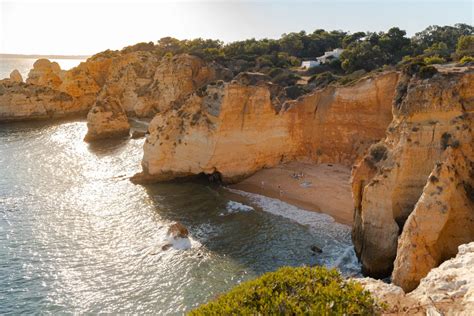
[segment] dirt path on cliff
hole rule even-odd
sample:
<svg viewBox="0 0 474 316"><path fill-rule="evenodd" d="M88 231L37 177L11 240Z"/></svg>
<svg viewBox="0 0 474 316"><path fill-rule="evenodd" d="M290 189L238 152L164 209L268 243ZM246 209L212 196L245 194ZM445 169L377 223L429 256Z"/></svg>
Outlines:
<svg viewBox="0 0 474 316"><path fill-rule="evenodd" d="M353 219L353 202L351 193L350 178L351 170L347 167L335 164L326 164L316 165L297 162L293 162L268 169L263 169L240 183L231 186L232 188L279 199L307 210L319 212L327 214L333 217L337 222L348 225L352 225Z"/></svg>

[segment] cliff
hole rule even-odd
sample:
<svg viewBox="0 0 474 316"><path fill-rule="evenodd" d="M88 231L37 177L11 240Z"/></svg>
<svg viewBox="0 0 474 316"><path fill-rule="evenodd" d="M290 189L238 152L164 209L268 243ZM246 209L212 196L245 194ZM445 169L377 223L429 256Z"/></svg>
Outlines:
<svg viewBox="0 0 474 316"><path fill-rule="evenodd" d="M464 72L441 72L429 79L423 79L413 76L404 75L399 84L393 108L394 119L388 129L386 138L378 144L371 147L368 154L355 167L352 180L355 211L355 222L353 228L353 239L356 252L361 261L364 273L376 277L386 277L392 272L394 260L393 281L408 291L413 289L429 270L455 254L458 245L474 240L472 184L473 157L472 152L472 119L474 104L474 71L466 67Z"/></svg>
<svg viewBox="0 0 474 316"><path fill-rule="evenodd" d="M302 159L320 162L326 161L339 162L349 165L371 144L383 137L386 127L391 120L391 100L395 92L398 75L394 71L363 79L351 87L329 87L296 100L280 105L274 101L277 87L265 81L264 75L240 73L231 83L217 82L197 91L179 105L157 114L150 124L148 137L144 147L143 172L132 179L136 182L164 181L176 178L202 174L217 175L225 182L235 182L263 168L274 166L281 162Z"/></svg>
<svg viewBox="0 0 474 316"><path fill-rule="evenodd" d="M406 294L403 289L395 285L385 283L381 281L368 278L360 279L355 279L360 283L380 302L386 303L387 307L383 314L390 315L471 315L474 308L474 242L459 246L456 257L448 260L443 263L438 267L431 270L421 281L418 287L410 293Z"/></svg>
<svg viewBox="0 0 474 316"><path fill-rule="evenodd" d="M5 121L15 121L29 119L47 119L56 118L73 115L85 115L89 109L83 106L74 98L66 93L55 90L48 87L41 86L5 79L0 81L0 122Z"/></svg>

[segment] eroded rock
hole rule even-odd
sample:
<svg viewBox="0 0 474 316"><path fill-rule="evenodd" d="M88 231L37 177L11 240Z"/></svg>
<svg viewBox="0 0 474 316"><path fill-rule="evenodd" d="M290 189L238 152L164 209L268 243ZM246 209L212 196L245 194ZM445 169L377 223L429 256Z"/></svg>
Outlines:
<svg viewBox="0 0 474 316"><path fill-rule="evenodd" d="M373 147L354 170L352 183L355 209L355 222L353 228L353 239L356 252L361 260L364 273L374 277L384 277L390 275L397 252L397 237L406 229L411 229L415 223L406 226L405 221L413 211L417 202L429 205L436 202L436 196L429 197L430 193L421 200L422 193L436 162L441 160L447 147L472 147L472 122L469 118L474 108L474 71L469 70L462 73L447 73L439 74L428 80L422 80L415 77L402 79L400 83L403 87L398 89L401 94L394 101L394 119L387 131L386 139L379 144L379 148ZM438 257L443 251L430 252L438 259L433 260L425 257L431 267L454 255L453 250L467 239L454 237L446 239L443 237L444 242L425 241L420 244L414 244L413 247L444 247L448 249L445 254ZM458 204L452 200L462 197L453 192L445 196L446 200L437 201L442 204L432 215L436 217L443 208L447 212ZM410 273L418 274L418 279L428 272L420 266L420 271L415 273L417 263L408 261L403 263L412 265ZM449 175L445 187L452 187L451 191L463 190L457 184L460 178L449 180ZM446 217L441 214L439 220ZM433 190L438 190L436 184ZM411 288L413 284L405 287Z"/></svg>
<svg viewBox="0 0 474 316"><path fill-rule="evenodd" d="M88 131L84 139L84 140L89 142L101 139L109 138L124 137L129 135L130 126L126 114L117 98L109 96L98 99L87 115L87 121Z"/></svg>

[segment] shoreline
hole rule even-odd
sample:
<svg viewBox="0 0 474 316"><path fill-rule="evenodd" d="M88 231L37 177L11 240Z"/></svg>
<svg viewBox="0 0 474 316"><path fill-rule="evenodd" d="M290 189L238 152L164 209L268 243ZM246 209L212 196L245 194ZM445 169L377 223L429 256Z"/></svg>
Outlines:
<svg viewBox="0 0 474 316"><path fill-rule="evenodd" d="M229 186L230 188L274 198L306 210L330 215L336 222L350 226L353 224L353 204L350 181L351 169L345 166L337 164L313 164L298 162L293 162L285 164L279 165L273 168L265 169L259 171L253 175L239 183Z"/></svg>

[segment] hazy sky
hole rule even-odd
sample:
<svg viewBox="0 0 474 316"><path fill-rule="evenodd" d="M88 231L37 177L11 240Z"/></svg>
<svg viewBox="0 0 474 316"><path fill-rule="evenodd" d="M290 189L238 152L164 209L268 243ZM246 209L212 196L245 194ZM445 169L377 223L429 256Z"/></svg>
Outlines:
<svg viewBox="0 0 474 316"><path fill-rule="evenodd" d="M348 31L375 31L386 30L392 26L399 26L411 35L429 25L452 25L459 22L473 24L473 0L435 1L405 0L337 1L271 1L267 0L241 1L126 1L22 1L0 0L0 53L49 54L91 54L107 49L119 49L128 45L143 41L155 41L164 36L172 36L180 39L197 37L221 39L226 42L253 37L258 38L268 37L275 38L286 32L305 30L309 32L319 28L330 30L336 29Z"/></svg>

